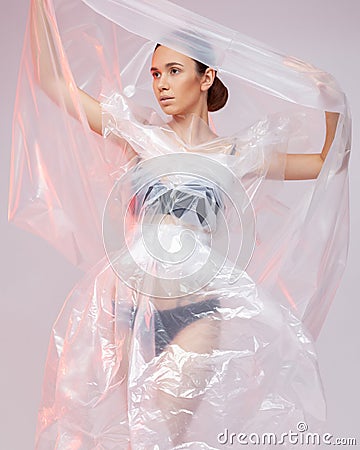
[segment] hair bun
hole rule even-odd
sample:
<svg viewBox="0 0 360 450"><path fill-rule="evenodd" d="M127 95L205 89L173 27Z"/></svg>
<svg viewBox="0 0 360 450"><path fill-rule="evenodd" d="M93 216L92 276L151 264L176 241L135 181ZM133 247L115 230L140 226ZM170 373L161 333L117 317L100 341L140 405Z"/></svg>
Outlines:
<svg viewBox="0 0 360 450"><path fill-rule="evenodd" d="M208 97L207 101L208 107L209 112L213 112L218 110L222 108L226 103L228 99L228 89L216 75L214 81L208 92Z"/></svg>

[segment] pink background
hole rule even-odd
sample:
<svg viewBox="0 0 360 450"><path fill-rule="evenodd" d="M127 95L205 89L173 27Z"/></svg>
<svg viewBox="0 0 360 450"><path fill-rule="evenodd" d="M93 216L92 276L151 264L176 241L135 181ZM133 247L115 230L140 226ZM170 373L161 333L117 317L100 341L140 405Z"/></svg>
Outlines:
<svg viewBox="0 0 360 450"><path fill-rule="evenodd" d="M357 257L360 253L360 240L357 233L360 228L360 209L356 193L360 188L357 172L359 165L359 138L357 125L360 115L360 90L358 85L360 78L358 47L360 40L360 4L358 0L347 0L341 4L338 0L256 0L223 0L219 2L204 0L176 0L179 4L277 48L283 52L301 58L333 74L348 96L353 116L353 149L350 163L351 235L349 259L344 277L317 344L320 369L328 402L328 418L327 431L338 437L356 437L359 445L360 362L359 305L358 285L360 272ZM81 274L43 241L8 224L7 213L12 116L18 70L29 0L17 0L13 2L2 0L1 25L1 123L0 146L1 256L1 370L2 404L0 422L0 449L13 450L33 449L37 410L40 399L43 372L51 329L67 295Z"/></svg>

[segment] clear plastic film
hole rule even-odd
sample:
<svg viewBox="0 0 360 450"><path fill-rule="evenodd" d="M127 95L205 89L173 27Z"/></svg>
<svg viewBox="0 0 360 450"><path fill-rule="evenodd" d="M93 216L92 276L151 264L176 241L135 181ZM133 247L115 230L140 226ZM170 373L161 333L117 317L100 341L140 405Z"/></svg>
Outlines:
<svg viewBox="0 0 360 450"><path fill-rule="evenodd" d="M351 120L346 98L331 75L293 57L287 56L251 39L165 1L60 1L32 1L21 63L14 118L9 210L9 221L44 238L86 273L69 294L52 330L36 433L36 449L118 449L227 448L221 441L225 428L238 433L287 432L303 420L312 432L318 431L325 420L325 404L314 344L339 285L346 261L348 241L348 163L351 139ZM213 67L231 94L226 107L210 115L210 126L193 114L184 135L173 128L157 103L151 88L151 58L157 41ZM325 110L340 113L334 140L317 179L285 181L286 154L294 153L319 153L324 143ZM103 137L89 128L76 86L101 101Z"/></svg>

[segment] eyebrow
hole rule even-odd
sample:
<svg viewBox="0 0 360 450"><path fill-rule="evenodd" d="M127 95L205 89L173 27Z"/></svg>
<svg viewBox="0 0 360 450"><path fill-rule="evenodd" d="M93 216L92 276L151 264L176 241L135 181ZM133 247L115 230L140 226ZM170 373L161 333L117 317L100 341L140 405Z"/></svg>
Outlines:
<svg viewBox="0 0 360 450"><path fill-rule="evenodd" d="M183 64L176 62L171 62L169 63L168 63L164 66L167 68L174 65L178 65L184 67ZM156 67L151 67L150 71L156 71L160 69L154 68Z"/></svg>

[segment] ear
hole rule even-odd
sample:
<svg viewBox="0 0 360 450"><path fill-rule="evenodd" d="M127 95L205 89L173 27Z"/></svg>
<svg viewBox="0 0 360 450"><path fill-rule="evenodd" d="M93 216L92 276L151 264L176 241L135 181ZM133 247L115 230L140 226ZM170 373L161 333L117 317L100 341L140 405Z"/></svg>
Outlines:
<svg viewBox="0 0 360 450"><path fill-rule="evenodd" d="M200 87L201 91L207 91L212 85L215 79L216 73L216 71L215 70L211 68L207 68L202 76L201 81L201 85Z"/></svg>

